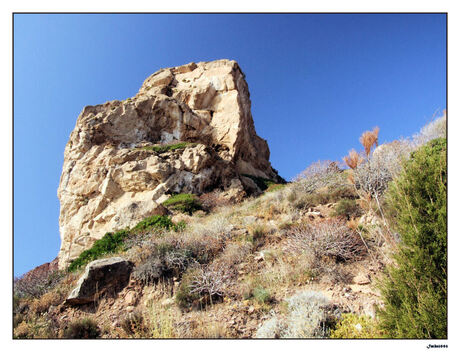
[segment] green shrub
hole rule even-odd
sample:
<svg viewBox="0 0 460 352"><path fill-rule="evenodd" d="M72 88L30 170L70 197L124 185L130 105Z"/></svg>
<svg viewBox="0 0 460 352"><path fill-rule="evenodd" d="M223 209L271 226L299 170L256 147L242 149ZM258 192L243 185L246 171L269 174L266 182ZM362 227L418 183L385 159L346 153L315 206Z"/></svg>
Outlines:
<svg viewBox="0 0 460 352"><path fill-rule="evenodd" d="M143 147L142 149L156 152L160 154L170 151L184 149L187 147L196 145L196 143L182 142L181 143L166 145L155 145Z"/></svg>
<svg viewBox="0 0 460 352"><path fill-rule="evenodd" d="M134 232L143 232L148 231L154 229L167 229L165 230L175 229L175 225L174 224L168 216L162 215L153 215L143 220L136 225L131 231Z"/></svg>
<svg viewBox="0 0 460 352"><path fill-rule="evenodd" d="M377 321L368 316L358 316L354 314L350 313L344 313L335 328L331 331L330 338L343 339L350 339L355 338L360 339L381 338L385 337L383 331L379 329Z"/></svg>
<svg viewBox="0 0 460 352"><path fill-rule="evenodd" d="M162 204L170 209L175 210L192 215L195 211L203 209L199 200L195 195L186 193L181 194L177 194L172 196Z"/></svg>
<svg viewBox="0 0 460 352"><path fill-rule="evenodd" d="M106 254L116 252L122 248L124 239L129 235L129 231L124 230L113 233L106 233L100 240L96 240L91 248L82 252L68 267L68 271L72 272L94 260L95 260Z"/></svg>
<svg viewBox="0 0 460 352"><path fill-rule="evenodd" d="M401 238L399 249L394 256L396 265L388 268L385 279L381 283L382 296L385 304L385 309L379 312L382 329L389 332L391 338L447 338L447 209L447 171L446 158L447 146L446 139L436 139L414 152L406 163L400 176L390 184L388 195L388 204L394 208L396 215L396 228Z"/></svg>
<svg viewBox="0 0 460 352"><path fill-rule="evenodd" d="M132 235L141 232L145 232L154 229L178 230L184 228L184 224L175 225L168 216L158 215L154 215L143 220L130 230L122 230L115 233L106 233L100 240L96 240L91 248L82 252L68 267L68 272L73 272L92 261L97 259L106 254L114 253L125 248L125 241Z"/></svg>
<svg viewBox="0 0 460 352"><path fill-rule="evenodd" d="M95 321L89 318L85 318L85 319L70 323L68 327L64 330L63 337L69 339L94 339L100 336L100 330L97 325Z"/></svg>
<svg viewBox="0 0 460 352"><path fill-rule="evenodd" d="M261 286L255 286L257 287L253 288L251 295L253 299L262 304L270 302L272 299L272 297L269 291L265 288Z"/></svg>
<svg viewBox="0 0 460 352"><path fill-rule="evenodd" d="M273 183L269 185L266 191L267 192L272 192L277 191L282 189L287 185L285 184Z"/></svg>
<svg viewBox="0 0 460 352"><path fill-rule="evenodd" d="M348 220L355 217L361 216L363 212L359 205L358 205L354 199L341 199L335 207L334 211L331 216L335 216L342 217Z"/></svg>
<svg viewBox="0 0 460 352"><path fill-rule="evenodd" d="M193 288L192 285L194 279L198 272L198 269L194 268L190 268L183 276L175 296L175 300L178 306L182 308L186 308L190 307L194 303L200 300L200 295L197 293L192 293Z"/></svg>
<svg viewBox="0 0 460 352"><path fill-rule="evenodd" d="M260 190L264 191L268 189L269 187L274 185L278 183L272 180L261 177L251 175L247 174L242 174L242 176L249 178L254 181L255 185L256 184Z"/></svg>

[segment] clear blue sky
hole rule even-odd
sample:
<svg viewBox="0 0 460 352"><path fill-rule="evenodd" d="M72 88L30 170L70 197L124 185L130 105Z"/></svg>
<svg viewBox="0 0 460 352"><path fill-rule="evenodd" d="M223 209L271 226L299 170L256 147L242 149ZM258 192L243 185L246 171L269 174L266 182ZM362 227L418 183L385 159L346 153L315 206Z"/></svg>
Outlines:
<svg viewBox="0 0 460 352"><path fill-rule="evenodd" d="M225 58L237 60L245 73L250 89L253 115L257 133L268 141L271 152L271 162L283 177L289 180L317 159L340 159L352 148L359 148L358 139L362 131L378 125L381 129L380 142L388 141L417 132L431 117L433 113L446 107L446 15L151 15L14 15L14 274L20 275L36 266L56 258L60 245L58 221L59 203L56 195L63 161L63 151L78 115L85 105L93 105L116 99L122 100L135 94L146 77L160 68Z"/></svg>

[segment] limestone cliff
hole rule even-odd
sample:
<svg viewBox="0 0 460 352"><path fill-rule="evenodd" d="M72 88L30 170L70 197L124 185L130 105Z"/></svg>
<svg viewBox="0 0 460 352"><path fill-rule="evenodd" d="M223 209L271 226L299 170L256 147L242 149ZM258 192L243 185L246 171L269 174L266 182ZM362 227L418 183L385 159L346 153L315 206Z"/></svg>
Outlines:
<svg viewBox="0 0 460 352"><path fill-rule="evenodd" d="M112 101L101 105L85 107L79 117L65 149L64 162L58 193L61 205L59 221L60 225L61 245L59 256L59 268L64 268L84 250L107 232L132 226L143 218L164 211L159 204L168 198L169 194L185 192L199 194L217 188L241 193L257 186L242 173L276 180L279 176L269 163L269 149L267 143L255 133L248 88L243 72L235 61L219 60L211 62L192 63L182 66L160 70L147 78L136 95L124 101ZM183 142L178 149L160 150L156 146L170 145Z"/></svg>

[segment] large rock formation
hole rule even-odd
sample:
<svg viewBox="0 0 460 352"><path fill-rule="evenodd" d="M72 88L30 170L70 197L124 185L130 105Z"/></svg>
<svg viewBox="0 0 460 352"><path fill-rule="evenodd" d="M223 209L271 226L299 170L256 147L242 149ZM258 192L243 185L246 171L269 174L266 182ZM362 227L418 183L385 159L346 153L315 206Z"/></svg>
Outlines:
<svg viewBox="0 0 460 352"><path fill-rule="evenodd" d="M251 179L241 176L245 174L276 180L280 178L269 163L269 149L267 143L256 134L251 113L248 87L241 69L235 61L220 60L211 62L192 63L182 66L160 70L147 78L136 95L124 101L112 101L101 105L85 107L79 117L65 149L63 170L57 195L61 201L60 219L61 249L59 255L59 267L64 268L85 249L107 232L132 226L144 218L162 211L159 205L172 193L192 193L199 194L217 188L237 192L252 190L257 187ZM177 149L159 150L154 146L173 145L183 142Z"/></svg>

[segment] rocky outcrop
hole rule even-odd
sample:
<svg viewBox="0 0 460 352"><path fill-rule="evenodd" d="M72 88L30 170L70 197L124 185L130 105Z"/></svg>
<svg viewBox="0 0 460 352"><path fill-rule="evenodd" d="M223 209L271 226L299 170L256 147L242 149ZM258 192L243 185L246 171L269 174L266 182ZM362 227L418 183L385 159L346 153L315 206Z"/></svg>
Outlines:
<svg viewBox="0 0 460 352"><path fill-rule="evenodd" d="M164 211L159 205L172 193L192 193L199 194L219 187L236 198L246 191L254 191L253 185L248 186L248 181L243 179L242 174L275 180L279 177L269 162L269 151L267 143L256 134L251 113L248 87L241 69L235 61L219 60L211 62L192 63L182 66L160 70L146 79L139 91L134 97L123 101L112 101L101 105L85 107L79 117L65 149L63 169L58 192L61 205L60 218L61 249L59 255L59 268L64 268L85 249L107 232L132 226L145 217Z"/></svg>
<svg viewBox="0 0 460 352"><path fill-rule="evenodd" d="M79 280L76 287L70 294L66 301L69 304L84 304L92 302L107 293L112 294L119 292L129 283L130 275L133 267L132 263L119 257L114 257L110 258L104 259L94 261L88 264L83 275Z"/></svg>

